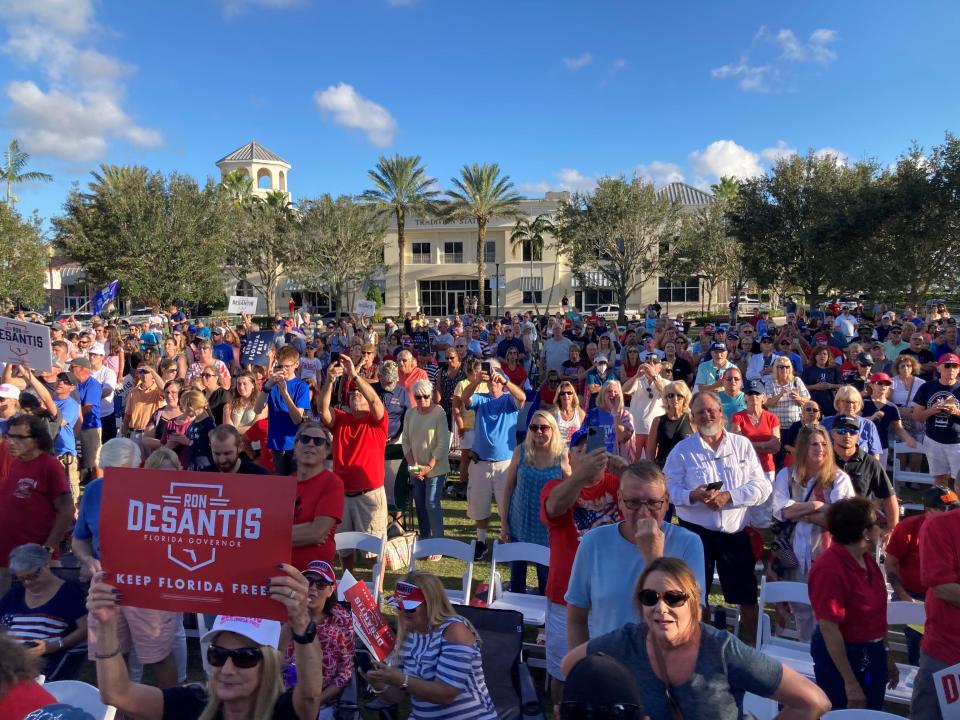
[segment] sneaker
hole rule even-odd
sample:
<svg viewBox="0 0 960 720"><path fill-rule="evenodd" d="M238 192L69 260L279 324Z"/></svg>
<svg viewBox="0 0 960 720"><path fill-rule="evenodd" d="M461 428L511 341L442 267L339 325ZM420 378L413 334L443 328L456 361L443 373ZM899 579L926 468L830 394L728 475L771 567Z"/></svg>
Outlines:
<svg viewBox="0 0 960 720"><path fill-rule="evenodd" d="M485 542L481 541L477 541L475 549L475 561L479 561L483 559L486 554L487 550L487 546Z"/></svg>

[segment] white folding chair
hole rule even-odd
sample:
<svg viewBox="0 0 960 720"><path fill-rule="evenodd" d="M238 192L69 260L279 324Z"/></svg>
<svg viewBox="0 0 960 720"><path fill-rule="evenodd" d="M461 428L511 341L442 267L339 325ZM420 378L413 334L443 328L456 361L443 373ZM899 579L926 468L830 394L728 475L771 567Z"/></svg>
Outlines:
<svg viewBox="0 0 960 720"><path fill-rule="evenodd" d="M447 595L452 604L470 604L476 539L469 544L448 538L431 538L422 540L418 538L412 548L409 571L416 570L416 560L435 555L450 557L465 562L466 568L463 576L462 590L447 590Z"/></svg>
<svg viewBox="0 0 960 720"><path fill-rule="evenodd" d="M385 548L387 539L385 534L380 537L362 532L344 532L335 534L336 549L338 552L351 550L367 552L377 556L371 571L371 581L366 583L375 601L379 604L385 568L384 561Z"/></svg>
<svg viewBox="0 0 960 720"><path fill-rule="evenodd" d="M204 635L212 628L217 616L214 614L208 614L198 613L195 614L197 626L198 639L200 640L200 654L201 660L205 673L208 677L213 673L207 659L207 649L210 643L203 640Z"/></svg>
<svg viewBox="0 0 960 720"><path fill-rule="evenodd" d="M865 709L844 709L840 710L833 710L828 712L822 716L821 720L902 720L902 717L894 714L881 711Z"/></svg>
<svg viewBox="0 0 960 720"><path fill-rule="evenodd" d="M760 609L756 637L756 649L776 659L808 678L814 678L813 660L811 656L809 643L773 636L769 618L764 611L765 604L786 602L810 605L808 588L805 583L786 581L768 582L762 577L760 590L759 605Z"/></svg>
<svg viewBox="0 0 960 720"><path fill-rule="evenodd" d="M93 716L97 720L114 720L116 713L116 708L105 704L101 701L99 689L94 686L77 680L60 680L44 684L44 689L53 695L58 702L80 708Z"/></svg>
<svg viewBox="0 0 960 720"><path fill-rule="evenodd" d="M893 458L892 464L893 470L891 479L895 489L899 494L902 483L913 483L927 485L932 485L934 482L934 478L931 474L927 473L905 470L901 467L899 455L908 454L925 454L921 448L911 448L902 442L893 442L890 446L890 451Z"/></svg>
<svg viewBox="0 0 960 720"><path fill-rule="evenodd" d="M775 700L758 696L748 692L744 694L743 703L743 711L745 716L750 715L756 720L773 720L779 711L779 705Z"/></svg>
<svg viewBox="0 0 960 720"><path fill-rule="evenodd" d="M35 682L40 685L44 685L44 684L46 680L46 676L43 674L41 674L36 677Z"/></svg>
<svg viewBox="0 0 960 720"><path fill-rule="evenodd" d="M550 548L536 544L519 542L503 544L495 540L493 547L491 563L491 580L488 591L487 602L489 608L515 610L522 613L525 625L541 627L545 626L548 603L546 596L504 591L499 599L494 600L494 584L493 580L498 562L512 562L519 561L532 562L549 568Z"/></svg>

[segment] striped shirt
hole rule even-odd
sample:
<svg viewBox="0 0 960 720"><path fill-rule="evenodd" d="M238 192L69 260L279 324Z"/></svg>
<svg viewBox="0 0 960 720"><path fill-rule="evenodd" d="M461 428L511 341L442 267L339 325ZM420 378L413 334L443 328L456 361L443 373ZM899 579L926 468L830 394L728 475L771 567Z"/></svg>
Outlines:
<svg viewBox="0 0 960 720"><path fill-rule="evenodd" d="M446 620L429 634L411 633L407 636L401 654L400 670L412 676L428 681L436 680L461 690L453 702L443 706L411 696L412 720L496 720L498 716L488 691L483 674L479 645L468 646L447 641L443 636L445 630L452 622L466 622L458 616Z"/></svg>

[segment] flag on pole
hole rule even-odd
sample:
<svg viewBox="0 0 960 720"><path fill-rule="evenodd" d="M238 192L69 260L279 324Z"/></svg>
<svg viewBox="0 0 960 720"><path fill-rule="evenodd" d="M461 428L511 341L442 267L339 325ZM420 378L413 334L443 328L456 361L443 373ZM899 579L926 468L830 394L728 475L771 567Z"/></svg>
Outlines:
<svg viewBox="0 0 960 720"><path fill-rule="evenodd" d="M92 311L94 315L99 314L105 305L106 305L118 296L119 286L119 280L115 280L102 289L95 293L92 299Z"/></svg>

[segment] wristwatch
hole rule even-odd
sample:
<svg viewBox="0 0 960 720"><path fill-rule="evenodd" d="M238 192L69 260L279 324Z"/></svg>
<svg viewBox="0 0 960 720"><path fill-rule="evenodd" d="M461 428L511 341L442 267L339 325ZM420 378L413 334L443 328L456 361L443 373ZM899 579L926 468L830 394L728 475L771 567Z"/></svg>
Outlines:
<svg viewBox="0 0 960 720"><path fill-rule="evenodd" d="M297 644L306 645L312 643L316 637L317 627L315 621L311 619L305 629L303 634L299 635L292 631L292 638Z"/></svg>
<svg viewBox="0 0 960 720"><path fill-rule="evenodd" d="M406 673L404 673L404 678L402 684L400 685L400 689L405 692L409 692L408 686L409 684L409 675Z"/></svg>
<svg viewBox="0 0 960 720"><path fill-rule="evenodd" d="M48 555L52 555L54 552L54 548L48 545L44 545L43 544L42 549L46 551Z"/></svg>

